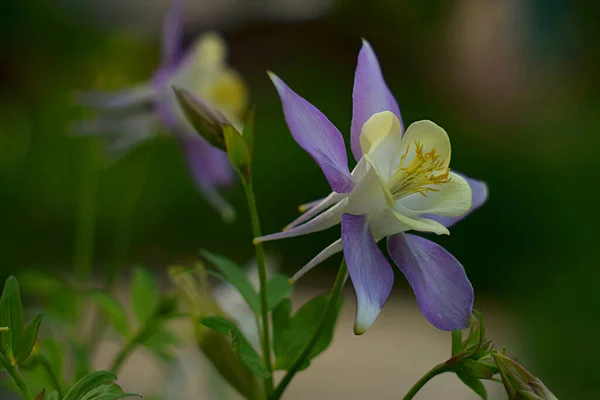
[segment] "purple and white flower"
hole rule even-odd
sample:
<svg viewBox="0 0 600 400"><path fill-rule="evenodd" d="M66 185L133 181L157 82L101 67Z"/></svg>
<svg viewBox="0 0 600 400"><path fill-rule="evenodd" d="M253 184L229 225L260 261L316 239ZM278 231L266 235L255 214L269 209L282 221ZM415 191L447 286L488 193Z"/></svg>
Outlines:
<svg viewBox="0 0 600 400"><path fill-rule="evenodd" d="M341 133L318 109L294 92L277 76L269 74L281 98L286 122L296 142L311 155L321 168L333 191L325 198L300 207L306 212L280 232L254 239L258 242L294 237L323 230L341 223L341 238L326 248L295 275L296 279L333 254L343 251L357 298L355 333L362 334L373 324L390 293L394 277L392 268L376 243L387 236L388 253L413 288L420 309L429 322L439 329L452 330L468 327L474 298L473 289L461 264L442 247L424 238L405 232L412 231L449 234L448 228L470 212L484 203L487 197L487 185L449 170L451 150L448 135L442 128L430 121L417 121L404 130L398 106L383 78L377 58L369 43L364 41L358 57L353 93L353 114L351 126L351 146L357 164L353 171L349 170L346 149Z"/></svg>
<svg viewBox="0 0 600 400"><path fill-rule="evenodd" d="M199 37L187 52L181 52L182 20L184 9L184 0L174 0L163 22L162 41L162 62L150 81L135 87L109 93L90 92L81 94L78 98L80 104L102 112L100 116L77 125L76 132L83 135L102 135L107 139L110 152L117 155L123 154L138 144L153 137L165 129L179 142L197 187L209 202L226 217L233 217L233 210L217 191L218 187L229 186L234 180L234 172L225 153L209 145L205 139L198 135L185 117L173 91L173 87L185 88L208 109L213 109L215 118L237 127L241 125L240 119L247 106L247 89L239 74L226 63L227 47L223 39L215 33L207 33Z"/></svg>

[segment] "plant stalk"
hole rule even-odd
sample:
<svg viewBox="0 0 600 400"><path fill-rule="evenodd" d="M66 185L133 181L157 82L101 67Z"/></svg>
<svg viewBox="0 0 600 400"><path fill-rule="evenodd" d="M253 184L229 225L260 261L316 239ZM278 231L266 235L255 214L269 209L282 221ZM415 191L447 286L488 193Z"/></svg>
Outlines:
<svg viewBox="0 0 600 400"><path fill-rule="evenodd" d="M334 311L336 301L341 294L347 271L347 266L344 258L341 264L327 303L315 332L308 343L304 348L299 357L288 371L270 398L268 399L273 400L279 400L287 387L295 375L306 361L317 342L322 332L326 322L331 317L331 313Z"/></svg>
<svg viewBox="0 0 600 400"><path fill-rule="evenodd" d="M6 356L0 353L0 364L4 367L15 383L23 396L25 400L35 400L27 385L18 370Z"/></svg>
<svg viewBox="0 0 600 400"><path fill-rule="evenodd" d="M262 328L262 350L265 366L270 376L264 380L267 398L273 390L273 376L272 378L273 369L271 357L271 338L270 319L268 310L267 293L267 274L264 249L262 243L255 243L256 259L259 274ZM248 204L254 238L262 236L259 217L251 178L245 179L241 178L243 182Z"/></svg>
<svg viewBox="0 0 600 400"><path fill-rule="evenodd" d="M450 370L450 365L446 362L435 366L430 370L414 384L411 388L402 399L405 400L412 400L419 390L429 381L436 376L442 373L446 372Z"/></svg>

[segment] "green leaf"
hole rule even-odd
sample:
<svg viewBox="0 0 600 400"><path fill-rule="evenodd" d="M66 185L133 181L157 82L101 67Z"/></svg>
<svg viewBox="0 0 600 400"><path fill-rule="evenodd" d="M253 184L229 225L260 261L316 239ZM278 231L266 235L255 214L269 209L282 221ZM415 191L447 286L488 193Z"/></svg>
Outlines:
<svg viewBox="0 0 600 400"><path fill-rule="evenodd" d="M280 355L276 360L276 369L289 369L298 357L306 344L314 334L320 322L328 300L328 293L314 298L302 306L291 319L288 327L282 335L281 346L278 350ZM335 327L343 301L339 296L334 306L334 311L331 317L326 320L316 344L309 355L309 360L317 356L331 344Z"/></svg>
<svg viewBox="0 0 600 400"><path fill-rule="evenodd" d="M279 274L274 274L271 278L267 283L267 298L268 310L271 311L282 301L287 297L288 297L292 290L292 286L289 282L289 280L286 276Z"/></svg>
<svg viewBox="0 0 600 400"><path fill-rule="evenodd" d="M244 270L227 258L213 254L204 250L200 254L221 271L226 282L234 286L246 301L255 314L260 314L260 299L258 294L248 279Z"/></svg>
<svg viewBox="0 0 600 400"><path fill-rule="evenodd" d="M89 350L87 346L80 344L74 344L72 348L73 349L74 363L74 375L73 379L76 381L82 379L90 373L90 369L91 363Z"/></svg>
<svg viewBox="0 0 600 400"><path fill-rule="evenodd" d="M251 162L251 154L248 145L241 134L233 127L226 124L223 128L223 133L225 140L227 154L233 167L239 172L247 183L249 179L249 170Z"/></svg>
<svg viewBox="0 0 600 400"><path fill-rule="evenodd" d="M54 391L45 396L45 400L60 400L59 395L60 394L56 391Z"/></svg>
<svg viewBox="0 0 600 400"><path fill-rule="evenodd" d="M276 358L283 356L283 338L285 331L289 328L292 304L290 299L286 298L276 306L272 313L273 331L273 348Z"/></svg>
<svg viewBox="0 0 600 400"><path fill-rule="evenodd" d="M248 112L245 117L243 128L243 138L249 150L251 157L254 149L254 125L255 107L252 107Z"/></svg>
<svg viewBox="0 0 600 400"><path fill-rule="evenodd" d="M18 281L15 277L11 276L6 280L2 295L0 299L0 327L7 327L10 329L0 334L2 349L8 356L12 357L16 346L21 336L23 329L23 312Z"/></svg>
<svg viewBox="0 0 600 400"><path fill-rule="evenodd" d="M42 317L39 313L29 324L25 329L20 337L14 350L14 356L17 362L17 366L23 363L28 359L32 352L34 346L36 342Z"/></svg>
<svg viewBox="0 0 600 400"><path fill-rule="evenodd" d="M90 392L107 383L114 382L117 378L117 376L111 372L107 371L97 371L87 375L77 382L65 396L63 400L82 400L83 396Z"/></svg>
<svg viewBox="0 0 600 400"><path fill-rule="evenodd" d="M204 318L200 322L201 324L218 332L229 337L231 342L232 347L239 360L257 375L262 378L266 378L269 377L269 372L264 366L261 358L242 333L234 323L220 316L213 316Z"/></svg>
<svg viewBox="0 0 600 400"><path fill-rule="evenodd" d="M457 373L457 375L462 382L468 387L470 388L478 395L484 400L487 400L487 391L482 382L478 379L469 375L461 373Z"/></svg>
<svg viewBox="0 0 600 400"><path fill-rule="evenodd" d="M159 301L159 292L158 285L153 275L147 270L141 267L135 267L133 274L133 278L131 286L132 305L136 318L140 324L144 324L156 314Z"/></svg>
<svg viewBox="0 0 600 400"><path fill-rule="evenodd" d="M159 326L143 343L150 350L161 359L167 361L171 361L175 358L170 351L170 347L179 345L182 343L178 336L177 336L170 331Z"/></svg>
<svg viewBox="0 0 600 400"><path fill-rule="evenodd" d="M464 359L460 361L457 367L461 373L467 374L473 377L481 379L489 379L493 377L493 372L488 368L477 361L472 359Z"/></svg>
<svg viewBox="0 0 600 400"><path fill-rule="evenodd" d="M129 326L126 313L121 305L113 296L106 292L99 291L95 291L90 294L90 298L109 318L114 329L124 337L129 334Z"/></svg>

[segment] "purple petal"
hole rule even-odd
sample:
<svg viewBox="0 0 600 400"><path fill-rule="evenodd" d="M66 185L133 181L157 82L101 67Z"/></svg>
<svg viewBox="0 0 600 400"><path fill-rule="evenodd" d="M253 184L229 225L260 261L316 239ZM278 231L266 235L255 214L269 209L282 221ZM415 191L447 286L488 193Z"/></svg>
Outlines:
<svg viewBox="0 0 600 400"><path fill-rule="evenodd" d="M233 217L233 210L229 204L219 195L216 188L230 185L233 183L235 176L227 155L220 150L209 145L204 139L199 136L185 135L178 135L187 163L198 190L202 193L208 202L220 212L225 219L229 219Z"/></svg>
<svg viewBox="0 0 600 400"><path fill-rule="evenodd" d="M355 289L357 300L357 315L354 330L355 334L362 334L371 326L379 314L382 307L389 295L393 284L394 275L390 265L386 258L379 249L370 231L368 219L365 215L358 216L345 213L342 218L342 241L349 274Z"/></svg>
<svg viewBox="0 0 600 400"><path fill-rule="evenodd" d="M370 44L364 39L363 44L358 56L358 61L355 73L353 93L353 113L351 127L351 139L352 151L356 160L359 160L362 156L362 152L359 140L361 131L363 126L368 119L376 113L384 111L391 111L397 116L402 126L402 120L398 105L385 82L376 56Z"/></svg>
<svg viewBox="0 0 600 400"><path fill-rule="evenodd" d="M343 138L338 129L314 106L291 90L283 81L273 74L269 74L280 96L286 121L292 135L298 144L311 155L323 171L332 189L339 193L346 193L351 191L354 185L348 166L347 154Z"/></svg>
<svg viewBox="0 0 600 400"><path fill-rule="evenodd" d="M450 227L464 218L476 209L482 206L486 202L488 195L488 188L485 182L473 179L459 173L456 173L463 177L468 183L472 192L472 204L470 209L464 214L458 217L450 217L435 215L424 215L423 217L435 220L447 227Z"/></svg>
<svg viewBox="0 0 600 400"><path fill-rule="evenodd" d="M448 331L468 327L471 315L474 297L473 289L461 264L453 256L440 246L428 240L418 236L401 233L388 237L388 252L396 264L405 276L412 287L416 296L418 304L423 314L431 324L440 329Z"/></svg>
<svg viewBox="0 0 600 400"><path fill-rule="evenodd" d="M162 29L162 67L167 68L175 65L179 60L181 56L181 45L183 18L185 6L185 0L171 0L171 4L168 11L164 17Z"/></svg>

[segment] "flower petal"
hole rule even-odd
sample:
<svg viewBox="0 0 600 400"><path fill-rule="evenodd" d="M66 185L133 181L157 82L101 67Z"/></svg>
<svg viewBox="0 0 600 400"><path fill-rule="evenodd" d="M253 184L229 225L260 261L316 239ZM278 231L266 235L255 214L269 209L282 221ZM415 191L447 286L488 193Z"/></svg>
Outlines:
<svg viewBox="0 0 600 400"><path fill-rule="evenodd" d="M138 106L153 100L156 94L153 86L148 84L141 85L121 90L107 92L95 91L80 92L75 95L75 103L80 106L93 108L101 110L118 110L131 107Z"/></svg>
<svg viewBox="0 0 600 400"><path fill-rule="evenodd" d="M465 179L461 176L451 172L449 176L451 177L450 182L436 186L437 191L430 192L425 195L418 193L399 199L396 203L401 206L417 215L422 214L456 217L463 215L471 208L472 197L471 188Z"/></svg>
<svg viewBox="0 0 600 400"><path fill-rule="evenodd" d="M257 243L294 237L320 231L327 229L341 222L341 216L348 204L348 198L345 198L313 219L303 224L284 231L259 237L254 239L254 243Z"/></svg>
<svg viewBox="0 0 600 400"><path fill-rule="evenodd" d="M324 210L336 203L342 199L344 195L337 193L333 192L325 198L318 201L313 205L303 214L287 225L283 230L288 230L304 222L309 220Z"/></svg>
<svg viewBox="0 0 600 400"><path fill-rule="evenodd" d="M351 191L354 185L348 166L347 154L342 135L336 127L314 106L291 90L283 81L273 74L269 74L280 96L286 121L292 135L298 144L311 155L323 171L332 189L339 193L346 193Z"/></svg>
<svg viewBox="0 0 600 400"><path fill-rule="evenodd" d="M368 154L376 164L383 177L384 181L388 181L397 170L397 166L394 161L399 161L399 155L402 149L401 145L403 129L396 115L388 111L375 114L369 118L362 128L360 138L361 148L364 154Z"/></svg>
<svg viewBox="0 0 600 400"><path fill-rule="evenodd" d="M171 5L163 20L162 33L162 67L170 67L177 63L181 55L181 45L183 18L185 6L185 0L171 0Z"/></svg>
<svg viewBox="0 0 600 400"><path fill-rule="evenodd" d="M474 297L473 289L461 264L453 256L440 246L424 238L409 234L398 234L388 238L388 252L398 267L405 276L415 292L418 304L423 314L431 324L440 329L448 331L468 327L471 315Z"/></svg>
<svg viewBox="0 0 600 400"><path fill-rule="evenodd" d="M353 113L351 127L351 137L352 151L356 160L359 160L362 156L360 141L361 130L366 121L374 114L384 111L390 111L395 114L402 125L402 121L398 105L385 82L376 56L370 44L364 39L363 44L358 56L357 67L355 73L353 93Z"/></svg>
<svg viewBox="0 0 600 400"><path fill-rule="evenodd" d="M403 224L409 228L409 230L413 230L421 232L430 232L434 233L438 235L449 235L448 229L440 223L431 219L424 218L420 217L409 217L402 213L395 211L393 211L394 216Z"/></svg>
<svg viewBox="0 0 600 400"><path fill-rule="evenodd" d="M342 239L337 240L323 250L316 256L305 265L292 276L291 281L296 281L316 266L328 258L339 252L343 251Z"/></svg>
<svg viewBox="0 0 600 400"><path fill-rule="evenodd" d="M349 196L349 205L346 212L357 215L367 214L379 209L391 207L394 205L392 197L378 168L367 153L361 160L366 162L368 166L366 173L358 181L354 189Z"/></svg>
<svg viewBox="0 0 600 400"><path fill-rule="evenodd" d="M229 220L234 217L234 211L230 204L217 192L217 188L231 185L234 181L235 175L227 156L223 151L209 145L204 139L199 136L185 135L178 135L190 172L196 184L198 190L203 194L206 199L216 210L220 212L223 218Z"/></svg>
<svg viewBox="0 0 600 400"><path fill-rule="evenodd" d="M349 274L355 289L357 300L357 312L354 331L357 335L364 333L374 322L388 297L393 284L394 275L389 263L378 247L369 228L368 218L364 216L357 216L345 213L342 218L342 241Z"/></svg>
<svg viewBox="0 0 600 400"><path fill-rule="evenodd" d="M441 223L446 227L450 227L470 214L471 212L480 207L486 202L488 195L488 188L485 182L473 179L461 174L454 173L463 177L470 186L472 195L472 203L470 209L463 215L456 217L452 217L436 215L425 215L423 216L437 221Z"/></svg>
<svg viewBox="0 0 600 400"><path fill-rule="evenodd" d="M407 129L402 139L401 149L411 145L404 164L410 163L415 156L415 149L414 142L420 142L423 146L423 151L426 153L433 150L438 154L443 162L440 167L446 168L449 166L451 153L450 141L448 135L444 129L431 121L427 120L423 120L412 123Z"/></svg>

